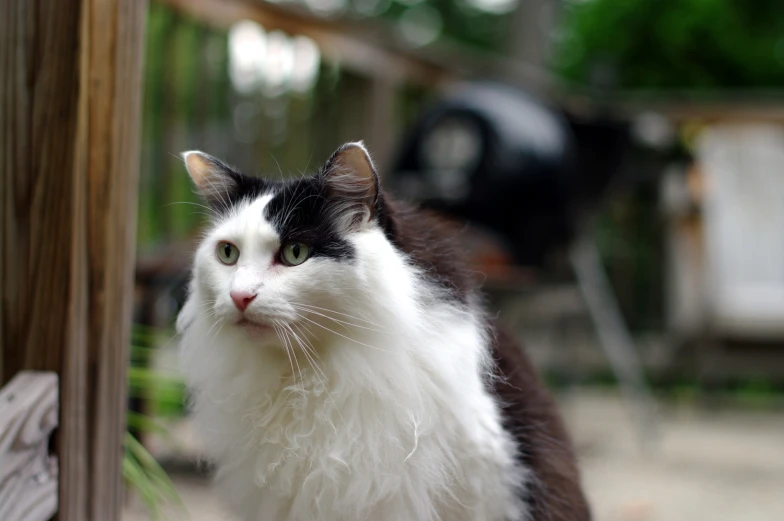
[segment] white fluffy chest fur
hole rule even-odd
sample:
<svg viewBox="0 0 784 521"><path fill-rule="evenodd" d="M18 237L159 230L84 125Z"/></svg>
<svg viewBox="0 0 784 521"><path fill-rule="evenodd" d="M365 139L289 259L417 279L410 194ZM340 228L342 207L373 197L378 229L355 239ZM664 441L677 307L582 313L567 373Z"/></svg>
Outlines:
<svg viewBox="0 0 784 521"><path fill-rule="evenodd" d="M527 473L515 463L515 445L501 425L500 412L485 383L490 370L487 340L476 313L439 299L397 252L376 232L354 238L357 251L373 252L355 261L357 286L344 289L341 311L345 324L331 323L330 331L314 322L290 331L283 343L292 349L260 347L240 328L223 324L207 311L211 286L200 280L198 262L191 296L180 318L184 367L194 397L194 414L198 429L219 469L219 484L225 499L245 521L500 521L525 519L526 509L519 498Z"/></svg>

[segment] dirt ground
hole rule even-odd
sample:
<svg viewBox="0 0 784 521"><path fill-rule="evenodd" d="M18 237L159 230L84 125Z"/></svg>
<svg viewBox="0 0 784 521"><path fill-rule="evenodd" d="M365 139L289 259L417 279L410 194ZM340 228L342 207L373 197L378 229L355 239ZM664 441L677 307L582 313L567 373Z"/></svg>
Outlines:
<svg viewBox="0 0 784 521"><path fill-rule="evenodd" d="M784 521L784 412L708 411L671 407L660 412L661 435L655 447L648 451L641 450L629 412L617 395L581 390L562 400L563 414L572 430L581 460L585 488L598 521ZM198 521L234 521L221 507L205 479L186 474L174 474L174 479L188 512L172 512L171 519ZM122 521L140 521L150 519L137 502L131 500Z"/></svg>

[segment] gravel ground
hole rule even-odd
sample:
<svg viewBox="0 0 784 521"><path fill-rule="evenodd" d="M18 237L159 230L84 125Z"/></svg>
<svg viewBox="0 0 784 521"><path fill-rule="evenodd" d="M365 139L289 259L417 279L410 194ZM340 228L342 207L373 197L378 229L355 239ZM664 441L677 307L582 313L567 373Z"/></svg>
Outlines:
<svg viewBox="0 0 784 521"><path fill-rule="evenodd" d="M701 411L685 408L662 411L661 436L653 450L642 451L636 440L634 428L624 404L617 396L581 390L562 402L563 413L572 430L581 460L584 482L597 521L784 521L784 412ZM173 477L188 512L173 512L170 519L199 521L234 521L220 506L205 479L189 474L175 474ZM140 521L149 519L139 504L131 500L124 514L123 521Z"/></svg>

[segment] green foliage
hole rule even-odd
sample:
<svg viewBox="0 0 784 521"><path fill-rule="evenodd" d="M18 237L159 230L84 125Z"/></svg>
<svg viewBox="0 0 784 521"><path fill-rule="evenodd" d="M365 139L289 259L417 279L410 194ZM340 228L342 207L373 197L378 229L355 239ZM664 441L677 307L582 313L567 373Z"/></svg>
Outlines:
<svg viewBox="0 0 784 521"><path fill-rule="evenodd" d="M185 386L181 379L176 377L158 373L150 369L138 367L131 367L128 374L129 380L129 397L134 398L140 398L149 402L152 410L160 417L172 417L181 416L184 410Z"/></svg>
<svg viewBox="0 0 784 521"><path fill-rule="evenodd" d="M123 459L123 476L127 484L138 493L147 508L152 519L157 521L164 518L162 506L170 502L182 507L182 502L173 484L165 471L155 459L133 435L126 433L125 442L125 451Z"/></svg>
<svg viewBox="0 0 784 521"><path fill-rule="evenodd" d="M149 330L137 325L132 333L131 366L128 371L129 387L129 397L144 400L157 417L162 418L178 417L183 415L185 411L184 406L186 398L185 385L181 378L170 374L165 374L149 368L147 362L152 356L156 348L152 346L165 344L174 334L170 331Z"/></svg>
<svg viewBox="0 0 784 521"><path fill-rule="evenodd" d="M569 82L607 87L660 89L665 88L784 88L784 8L779 0L586 0L570 2L565 12L560 41L556 45L555 68Z"/></svg>
<svg viewBox="0 0 784 521"><path fill-rule="evenodd" d="M131 362L128 373L129 397L145 399L157 417L165 417L183 415L185 391L183 382L178 377L162 374L147 367L146 363L152 353L153 348L147 346L155 345L159 332L135 326L132 335ZM128 486L136 492L146 507L152 520L164 519L163 506L170 505L182 506L181 500L173 484L165 471L148 451L131 433L127 431L124 445L123 476ZM127 411L127 426L129 430L162 436L172 443L177 443L171 437L166 428L152 418L133 411Z"/></svg>

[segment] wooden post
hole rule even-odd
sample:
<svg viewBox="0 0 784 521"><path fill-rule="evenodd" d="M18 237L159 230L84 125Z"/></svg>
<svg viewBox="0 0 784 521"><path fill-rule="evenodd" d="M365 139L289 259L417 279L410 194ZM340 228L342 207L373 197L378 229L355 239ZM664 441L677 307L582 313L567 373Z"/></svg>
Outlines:
<svg viewBox="0 0 784 521"><path fill-rule="evenodd" d="M60 519L67 521L111 521L119 519L122 488L121 467L126 400L126 372L130 331L139 141L140 76L146 2L138 0L5 0L0 6L0 297L0 352L3 356L1 383L23 369L52 370L60 375L60 427L57 446L60 462Z"/></svg>
<svg viewBox="0 0 784 521"><path fill-rule="evenodd" d="M547 66L550 58L552 35L558 13L560 1L555 0L526 0L520 2L514 12L510 14L511 20L507 43L507 52L509 57L521 70L527 72L517 83L533 94L545 98L552 95L552 88L551 79L547 71ZM500 76L509 78L508 72L502 70L497 72ZM510 66L506 63L496 64L505 69Z"/></svg>

